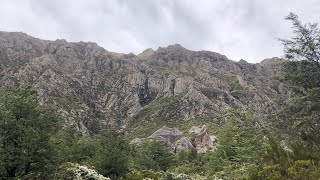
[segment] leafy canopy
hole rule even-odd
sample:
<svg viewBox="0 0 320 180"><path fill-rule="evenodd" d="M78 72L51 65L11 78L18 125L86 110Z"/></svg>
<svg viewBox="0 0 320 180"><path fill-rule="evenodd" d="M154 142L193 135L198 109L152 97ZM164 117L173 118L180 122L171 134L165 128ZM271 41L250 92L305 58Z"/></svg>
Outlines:
<svg viewBox="0 0 320 180"><path fill-rule="evenodd" d="M0 92L0 137L1 141L0 148L1 153L0 160L1 161L0 168L1 169L0 176L8 178L36 178L34 179L48 178L54 171L57 165L55 158L56 152L54 148L54 145L51 140L51 136L61 127L60 122L61 118L48 109L39 105L36 99L36 93L29 87L15 91L7 92Z"/></svg>

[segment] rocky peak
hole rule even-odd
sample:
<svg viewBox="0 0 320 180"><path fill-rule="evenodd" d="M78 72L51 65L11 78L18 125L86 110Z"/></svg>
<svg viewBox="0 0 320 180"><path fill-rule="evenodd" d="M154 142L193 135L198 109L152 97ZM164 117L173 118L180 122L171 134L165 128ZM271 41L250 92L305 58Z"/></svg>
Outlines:
<svg viewBox="0 0 320 180"><path fill-rule="evenodd" d="M151 56L156 52L151 48L147 48L149 49L144 50L142 53L138 54L138 57L143 60L147 60L147 59L151 58Z"/></svg>
<svg viewBox="0 0 320 180"><path fill-rule="evenodd" d="M195 118L204 119L210 118L215 123L221 123L215 116L225 112L229 108L235 107L242 108L248 108L262 115L259 120L264 121L275 107L270 107L269 102L277 98L286 97L286 90L278 81L271 78L278 71L276 60L266 61L256 64L233 62L223 55L208 51L191 51L184 48L180 45L172 45L155 51L148 49L137 56L133 54L126 54L109 52L96 44L82 42L74 43L63 40L51 41L37 39L22 33L16 33L0 32L0 84L2 88L22 86L26 84L33 85L38 92L38 98L40 102L54 104L66 119L65 125L75 125L78 130L84 133L90 132L94 133L106 127L112 127L142 133L148 130L149 123L155 123L158 129L168 122L179 124ZM140 61L145 57L146 61Z"/></svg>
<svg viewBox="0 0 320 180"><path fill-rule="evenodd" d="M262 65L274 65L282 63L284 61L282 59L275 57L271 58L268 58L263 60L259 63L257 64Z"/></svg>
<svg viewBox="0 0 320 180"><path fill-rule="evenodd" d="M243 64L248 64L248 62L246 60L242 59L240 59L238 63Z"/></svg>
<svg viewBox="0 0 320 180"><path fill-rule="evenodd" d="M157 51L167 51L165 52L176 51L174 52L179 51L184 51L188 50L179 44L172 44L174 45L170 45L166 47L159 47Z"/></svg>

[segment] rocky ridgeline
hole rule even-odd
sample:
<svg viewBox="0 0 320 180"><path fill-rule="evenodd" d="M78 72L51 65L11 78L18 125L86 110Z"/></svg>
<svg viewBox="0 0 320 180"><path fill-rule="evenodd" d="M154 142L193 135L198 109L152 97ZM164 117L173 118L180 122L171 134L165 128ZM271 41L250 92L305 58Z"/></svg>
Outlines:
<svg viewBox="0 0 320 180"><path fill-rule="evenodd" d="M189 133L187 136L183 136L183 132L176 128L169 128L165 126L164 126L156 131L150 136L147 138L136 138L131 141L130 144L139 146L149 141L159 141L164 142L173 153L177 153L183 150L187 150L193 148L195 148L198 153L203 153L209 150L214 150L217 143L217 139L214 135L209 135L207 126L205 125L201 128L193 126L189 131ZM193 136L195 134L195 138L189 138Z"/></svg>
<svg viewBox="0 0 320 180"><path fill-rule="evenodd" d="M55 105L61 114L65 117L67 126L74 125L81 133L97 133L101 128L110 127L134 131L143 126L147 127L151 123L156 123L158 128L170 122L180 123L197 118L210 118L223 113L230 108L250 109L259 114L259 120L263 121L277 109L274 100L280 98L286 98L288 94L284 86L272 77L279 73L278 69L282 62L276 58L265 60L256 64L250 64L243 60L238 62L231 61L226 56L207 51L190 51L179 45L172 45L154 50L148 49L138 55L109 52L95 43L86 42L72 43L62 40L50 41L37 39L22 33L16 33L0 32L0 88L15 88L31 84L38 92L39 102L43 104L49 103ZM225 123L220 120L212 118L212 122L219 123Z"/></svg>

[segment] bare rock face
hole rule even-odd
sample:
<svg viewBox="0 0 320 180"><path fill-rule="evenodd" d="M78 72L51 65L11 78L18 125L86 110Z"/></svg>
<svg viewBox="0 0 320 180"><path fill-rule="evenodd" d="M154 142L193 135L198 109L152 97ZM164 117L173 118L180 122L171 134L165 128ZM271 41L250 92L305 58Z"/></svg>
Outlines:
<svg viewBox="0 0 320 180"><path fill-rule="evenodd" d="M177 140L175 143L175 148L174 152L177 153L183 150L187 150L191 148L193 148L193 146L191 142L190 138L186 137L181 137L181 139Z"/></svg>
<svg viewBox="0 0 320 180"><path fill-rule="evenodd" d="M197 134L196 139L195 137L194 144L196 149L198 153L203 153L209 150L214 150L215 145L217 144L217 140L216 136L212 135L209 135L208 131L208 127L205 125L201 127L203 128L199 128L194 126L189 130L189 133L192 133Z"/></svg>
<svg viewBox="0 0 320 180"><path fill-rule="evenodd" d="M191 142L189 138L182 136L183 133L179 130L175 128L169 128L165 126L164 126L160 129L159 129L152 134L149 138L155 140L164 142L174 153L180 152L182 150L186 150L192 147L193 147Z"/></svg>
<svg viewBox="0 0 320 180"><path fill-rule="evenodd" d="M168 127L164 126L160 129L159 129L152 134L149 138L152 138L156 140L163 141L169 144L172 144L182 137L182 135L183 133L179 130L175 128L170 128Z"/></svg>
<svg viewBox="0 0 320 180"><path fill-rule="evenodd" d="M64 40L48 41L35 38L23 33L16 33L0 32L0 88L14 88L31 85L38 91L38 99L41 104L52 103L64 117L66 126L75 126L81 133L97 133L102 129L108 127L130 131L138 131L140 126L145 126L139 130L144 132L150 123L156 123L159 128L168 122L183 123L191 119L213 117L224 112L229 108L235 107L240 108L247 108L259 114L258 119L263 122L277 109L277 105L270 105L274 99L284 98L288 96L285 86L271 77L278 73L278 68L281 64L279 59L266 60L261 63L253 64L242 61L238 62L231 61L225 56L214 52L204 51L191 51L177 44L155 50L149 49L137 56L133 53L125 54L110 52L97 45L96 43L86 42L71 43ZM225 123L218 119L212 118L215 123Z"/></svg>

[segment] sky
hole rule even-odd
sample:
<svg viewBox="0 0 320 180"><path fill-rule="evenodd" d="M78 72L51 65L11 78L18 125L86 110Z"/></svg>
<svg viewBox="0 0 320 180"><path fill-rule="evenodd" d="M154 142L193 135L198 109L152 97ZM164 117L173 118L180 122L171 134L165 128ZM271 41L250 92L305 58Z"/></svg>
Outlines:
<svg viewBox="0 0 320 180"><path fill-rule="evenodd" d="M283 56L283 47L277 38L288 38L293 36L290 22L283 19L291 12L296 13L303 22L320 22L320 0L314 0L0 0L0 31L23 32L35 37L48 40L65 39L72 42L95 42L109 51L125 53L131 52L138 54L149 47L155 50L159 47L163 47L173 44L179 44L188 49L197 51L202 50L214 51L227 56L229 59L237 61L241 59L254 63L267 58Z"/></svg>

